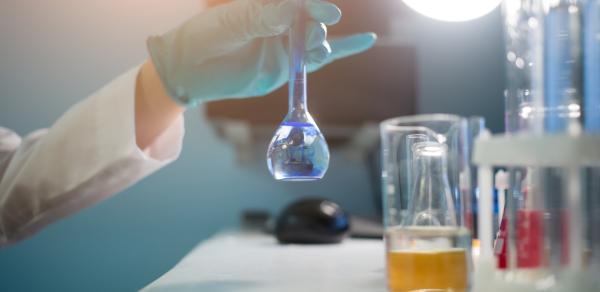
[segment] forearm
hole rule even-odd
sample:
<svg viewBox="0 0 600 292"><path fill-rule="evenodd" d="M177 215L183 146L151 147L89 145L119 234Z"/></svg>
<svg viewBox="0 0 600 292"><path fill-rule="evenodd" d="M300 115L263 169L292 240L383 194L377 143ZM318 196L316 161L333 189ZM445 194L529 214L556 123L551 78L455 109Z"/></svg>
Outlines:
<svg viewBox="0 0 600 292"><path fill-rule="evenodd" d="M135 96L141 69L135 68L117 78L90 96L69 109L48 131L37 131L21 141L17 140L8 147L9 153L4 153L0 168L5 169L0 182L0 247L9 244L32 234L51 223L117 193L176 159L179 154L184 130L180 113L165 130L153 129L158 134L143 152L136 144L135 113Z"/></svg>
<svg viewBox="0 0 600 292"><path fill-rule="evenodd" d="M135 113L136 141L139 148L143 150L153 143L156 138L173 124L177 119L185 110L185 108L176 103L173 99L169 97L164 88L152 62L148 59L142 66L138 75L136 84L135 103Z"/></svg>

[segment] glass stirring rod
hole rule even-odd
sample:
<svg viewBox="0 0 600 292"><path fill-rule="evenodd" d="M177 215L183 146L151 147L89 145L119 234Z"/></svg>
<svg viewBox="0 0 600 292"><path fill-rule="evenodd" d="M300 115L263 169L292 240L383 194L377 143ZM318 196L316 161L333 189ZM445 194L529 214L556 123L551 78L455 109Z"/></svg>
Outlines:
<svg viewBox="0 0 600 292"><path fill-rule="evenodd" d="M327 143L307 109L306 70L305 56L306 24L305 0L296 0L297 5L295 18L289 32L290 71L289 88L289 110L272 139L267 154L267 164L272 175L276 180L293 181L305 181L321 179L327 170L329 163L329 151Z"/></svg>

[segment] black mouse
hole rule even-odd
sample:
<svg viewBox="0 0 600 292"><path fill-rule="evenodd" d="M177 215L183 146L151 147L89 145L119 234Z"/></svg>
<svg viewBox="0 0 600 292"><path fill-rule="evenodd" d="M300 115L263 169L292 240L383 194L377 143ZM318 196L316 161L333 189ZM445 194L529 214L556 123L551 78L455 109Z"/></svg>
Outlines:
<svg viewBox="0 0 600 292"><path fill-rule="evenodd" d="M328 200L322 199L302 199L291 204L282 211L277 220L275 228L275 235L280 243L320 244L339 243L348 233L350 229L350 222L348 214L337 204Z"/></svg>

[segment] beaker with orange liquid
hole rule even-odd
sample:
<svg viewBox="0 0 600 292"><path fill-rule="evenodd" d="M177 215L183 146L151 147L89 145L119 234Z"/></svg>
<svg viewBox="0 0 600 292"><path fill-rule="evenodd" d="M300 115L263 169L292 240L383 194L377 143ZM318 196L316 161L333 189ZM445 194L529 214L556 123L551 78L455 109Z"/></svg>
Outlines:
<svg viewBox="0 0 600 292"><path fill-rule="evenodd" d="M470 168L466 136L468 132L467 119L455 116L443 115L428 115L393 119L383 122L381 127L384 164L383 170L387 285L389 292L427 291L446 291L461 292L470 290L471 274L471 229L467 225L470 221L470 185L463 186L460 181L470 182L468 178L459 180L459 176L469 178Z"/></svg>

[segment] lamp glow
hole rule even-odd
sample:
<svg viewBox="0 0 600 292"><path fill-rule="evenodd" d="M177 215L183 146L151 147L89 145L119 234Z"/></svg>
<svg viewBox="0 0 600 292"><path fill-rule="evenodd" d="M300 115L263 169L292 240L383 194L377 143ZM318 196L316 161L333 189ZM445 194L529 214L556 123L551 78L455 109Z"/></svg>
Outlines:
<svg viewBox="0 0 600 292"><path fill-rule="evenodd" d="M472 20L483 16L489 13L497 7L501 2L501 0L404 0L404 3L412 9L428 17L444 21L450 21L455 22Z"/></svg>

